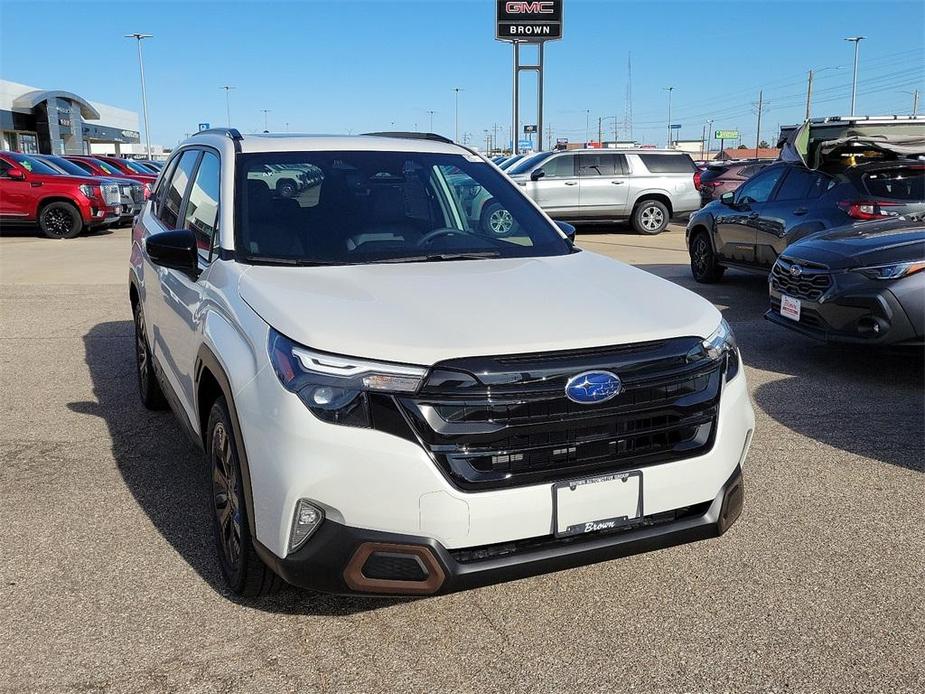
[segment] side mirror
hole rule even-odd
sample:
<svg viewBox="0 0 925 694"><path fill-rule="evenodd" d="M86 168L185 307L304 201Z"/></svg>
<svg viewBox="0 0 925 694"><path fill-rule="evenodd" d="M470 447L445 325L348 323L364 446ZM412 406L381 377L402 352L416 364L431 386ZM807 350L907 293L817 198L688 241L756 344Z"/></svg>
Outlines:
<svg viewBox="0 0 925 694"><path fill-rule="evenodd" d="M532 181L536 181L545 176L545 171L541 168L535 170L531 172L530 177Z"/></svg>
<svg viewBox="0 0 925 694"><path fill-rule="evenodd" d="M21 169L11 168L7 173L8 178L13 180L17 180L21 181L26 179L25 171L24 173Z"/></svg>
<svg viewBox="0 0 925 694"><path fill-rule="evenodd" d="M724 204L730 206L734 204L735 195L735 191L729 191L721 194L720 201Z"/></svg>
<svg viewBox="0 0 925 694"><path fill-rule="evenodd" d="M199 276L197 244L195 236L192 231L183 229L158 233L148 237L145 242L145 248L148 256L152 263L159 266L177 270L185 273L195 279Z"/></svg>
<svg viewBox="0 0 925 694"><path fill-rule="evenodd" d="M556 221L555 223L559 228L566 236L569 242L574 245L575 241L576 229L573 225L563 221Z"/></svg>

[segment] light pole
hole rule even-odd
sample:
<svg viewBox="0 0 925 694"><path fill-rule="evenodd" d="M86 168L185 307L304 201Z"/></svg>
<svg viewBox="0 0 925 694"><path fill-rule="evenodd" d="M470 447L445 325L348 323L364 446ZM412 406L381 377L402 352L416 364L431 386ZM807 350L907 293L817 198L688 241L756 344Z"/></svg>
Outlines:
<svg viewBox="0 0 925 694"><path fill-rule="evenodd" d="M912 91L902 90L902 93L908 94L913 96L913 101L912 116L916 118L918 114L919 94L919 90L917 89Z"/></svg>
<svg viewBox="0 0 925 694"><path fill-rule="evenodd" d="M262 113L264 114L265 126L264 132L269 132L268 127L268 113L272 110L268 109L261 109Z"/></svg>
<svg viewBox="0 0 925 694"><path fill-rule="evenodd" d="M146 157L150 160L152 155L151 151L147 101L146 96L146 90L141 42L145 39L154 37L150 34L136 33L125 35L126 38L136 38L138 53L142 94L143 104L143 113L145 129L146 151Z"/></svg>
<svg viewBox="0 0 925 694"><path fill-rule="evenodd" d="M670 86L671 87L663 88L663 91L668 91L668 111L667 146L670 150L671 144L671 116L672 94L674 87Z"/></svg>
<svg viewBox="0 0 925 694"><path fill-rule="evenodd" d="M462 89L457 87L458 88L454 88L455 96L455 125L454 142L458 142L459 138L459 94Z"/></svg>
<svg viewBox="0 0 925 694"><path fill-rule="evenodd" d="M230 98L229 94L231 90L235 89L235 86L226 85L221 87L225 91L226 101L227 125L230 129L231 125Z"/></svg>
<svg viewBox="0 0 925 694"><path fill-rule="evenodd" d="M711 149L712 141L712 126L714 121L712 119L706 121L707 131L707 137L706 150L704 154L704 159L709 156L709 153Z"/></svg>
<svg viewBox="0 0 925 694"><path fill-rule="evenodd" d="M815 75L826 70L836 70L841 69L841 66L833 66L819 69L818 70L810 69L808 75L805 120L809 120L811 117L811 107L813 86Z"/></svg>
<svg viewBox="0 0 925 694"><path fill-rule="evenodd" d="M586 109L586 129L584 145L587 146L589 141L589 137L590 117L590 109Z"/></svg>
<svg viewBox="0 0 925 694"><path fill-rule="evenodd" d="M429 132L433 133L433 121L436 111L432 110L428 110L427 113L429 114L430 118L430 123Z"/></svg>
<svg viewBox="0 0 925 694"><path fill-rule="evenodd" d="M853 78L852 86L851 105L850 115L855 116L857 77L859 56L859 42L867 37L861 36L856 36L854 37L848 37L843 40L855 43Z"/></svg>

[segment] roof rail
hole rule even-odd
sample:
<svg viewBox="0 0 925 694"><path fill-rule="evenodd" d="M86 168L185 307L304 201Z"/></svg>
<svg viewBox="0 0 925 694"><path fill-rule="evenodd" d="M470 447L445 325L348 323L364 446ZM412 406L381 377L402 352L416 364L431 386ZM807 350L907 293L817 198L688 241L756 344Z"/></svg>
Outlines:
<svg viewBox="0 0 925 694"><path fill-rule="evenodd" d="M398 131L392 132L386 131L384 132L377 132L363 133L364 136L372 136L424 140L436 141L448 144L455 144L452 139L434 133L418 132L410 132Z"/></svg>
<svg viewBox="0 0 925 694"><path fill-rule="evenodd" d="M235 141L239 141L243 139L243 137L239 131L235 128L227 128L219 127L217 128L210 128L193 133L193 136L208 134L224 135Z"/></svg>

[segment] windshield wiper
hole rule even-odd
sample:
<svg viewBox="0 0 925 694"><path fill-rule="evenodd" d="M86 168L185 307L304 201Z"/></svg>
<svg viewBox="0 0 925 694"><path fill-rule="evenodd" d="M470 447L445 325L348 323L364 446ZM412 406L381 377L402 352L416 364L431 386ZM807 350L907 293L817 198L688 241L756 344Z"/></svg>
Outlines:
<svg viewBox="0 0 925 694"><path fill-rule="evenodd" d="M472 252L446 253L399 257L370 261L370 263L378 264L387 263L434 262L464 260L472 260L488 258L496 258L501 256L500 251L485 251L483 252Z"/></svg>
<svg viewBox="0 0 925 694"><path fill-rule="evenodd" d="M247 257L248 262L258 265L283 265L305 267L342 265L346 263L333 262L281 257L263 256Z"/></svg>

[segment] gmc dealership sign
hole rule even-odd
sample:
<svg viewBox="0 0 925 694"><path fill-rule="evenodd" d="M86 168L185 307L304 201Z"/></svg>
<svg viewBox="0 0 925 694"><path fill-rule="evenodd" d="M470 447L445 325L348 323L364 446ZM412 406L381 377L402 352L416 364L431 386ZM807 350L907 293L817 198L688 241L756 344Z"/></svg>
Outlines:
<svg viewBox="0 0 925 694"><path fill-rule="evenodd" d="M496 39L508 41L539 42L562 38L563 0L496 0Z"/></svg>

